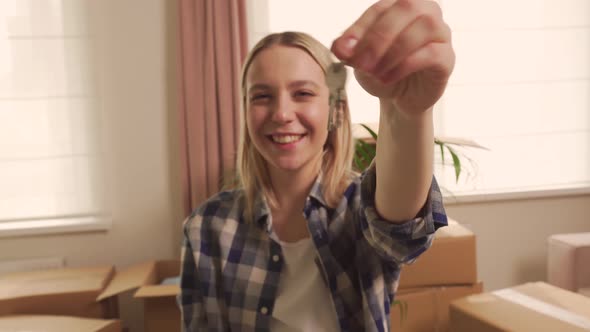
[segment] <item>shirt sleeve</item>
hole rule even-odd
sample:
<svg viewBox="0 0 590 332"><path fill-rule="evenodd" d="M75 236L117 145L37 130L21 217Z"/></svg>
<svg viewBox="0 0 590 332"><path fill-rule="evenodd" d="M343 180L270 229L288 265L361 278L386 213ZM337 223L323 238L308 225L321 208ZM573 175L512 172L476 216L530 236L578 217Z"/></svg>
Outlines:
<svg viewBox="0 0 590 332"><path fill-rule="evenodd" d="M197 264L194 251L191 242L189 226L192 219L188 218L184 223L183 243L182 247L181 258L180 293L177 297L177 302L181 312L181 329L183 332L196 331L206 327L206 317L203 305L203 298L199 286L199 282L197 272Z"/></svg>
<svg viewBox="0 0 590 332"><path fill-rule="evenodd" d="M392 223L382 218L378 213L375 206L376 172L374 162L361 176L361 203L359 214L361 231L364 237L382 258L401 264L410 264L415 261L417 257L429 248L432 242L436 229L447 225L447 218L443 205L442 196L436 180L433 176L430 190L426 201L416 218L399 223Z"/></svg>

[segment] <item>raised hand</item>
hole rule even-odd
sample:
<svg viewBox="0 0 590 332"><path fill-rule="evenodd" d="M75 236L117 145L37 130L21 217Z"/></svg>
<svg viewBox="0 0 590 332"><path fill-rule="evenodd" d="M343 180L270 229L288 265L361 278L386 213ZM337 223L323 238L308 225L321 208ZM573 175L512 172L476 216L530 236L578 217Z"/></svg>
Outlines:
<svg viewBox="0 0 590 332"><path fill-rule="evenodd" d="M455 56L451 43L451 30L443 20L441 9L436 2L425 0L381 0L373 5L332 44L332 52L341 60L355 69L355 76L362 87L369 93L381 99L382 102L392 102L395 109L408 114L418 114L431 108L442 95L454 66Z"/></svg>

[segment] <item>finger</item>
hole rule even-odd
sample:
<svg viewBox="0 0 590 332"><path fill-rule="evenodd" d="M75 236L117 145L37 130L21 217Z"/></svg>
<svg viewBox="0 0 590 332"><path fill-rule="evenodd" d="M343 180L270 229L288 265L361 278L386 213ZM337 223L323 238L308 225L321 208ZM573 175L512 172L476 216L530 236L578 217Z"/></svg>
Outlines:
<svg viewBox="0 0 590 332"><path fill-rule="evenodd" d="M416 20L422 17L427 17L433 21L442 21L442 14L440 8L435 2L426 1L398 0L373 23L361 38L354 51L353 55L348 61L350 65L368 72L373 72L377 64L391 46L392 47L400 33L403 31Z"/></svg>
<svg viewBox="0 0 590 332"><path fill-rule="evenodd" d="M334 41L331 47L331 51L340 59L344 60L351 56L354 48L356 44L369 28L373 22L375 22L382 13L390 7L397 0L382 0L377 2L370 7L338 38Z"/></svg>
<svg viewBox="0 0 590 332"><path fill-rule="evenodd" d="M447 81L454 67L455 61L455 55L452 48L449 43L430 43L416 51L407 57L397 66L381 78L382 82L388 84L394 84L415 73L423 71L427 71L432 75L432 79L440 81Z"/></svg>
<svg viewBox="0 0 590 332"><path fill-rule="evenodd" d="M440 19L429 16L421 16L413 22L397 36L389 48L374 67L374 73L377 77L381 77L385 75L400 64L404 59L426 45L432 43L446 43L451 41L451 30L449 26Z"/></svg>
<svg viewBox="0 0 590 332"><path fill-rule="evenodd" d="M410 9L413 5L407 7L407 1L400 1L395 3L373 22L360 38L358 43L353 52L353 54L348 60L349 65L367 72L371 72L377 62L384 54L390 46L395 38L403 29L408 24L412 21L417 13L416 9Z"/></svg>

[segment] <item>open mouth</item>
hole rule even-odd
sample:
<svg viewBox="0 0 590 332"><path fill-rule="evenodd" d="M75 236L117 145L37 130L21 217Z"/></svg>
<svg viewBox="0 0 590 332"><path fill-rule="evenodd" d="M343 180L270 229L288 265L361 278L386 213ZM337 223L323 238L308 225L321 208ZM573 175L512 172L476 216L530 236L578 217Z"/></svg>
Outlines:
<svg viewBox="0 0 590 332"><path fill-rule="evenodd" d="M269 135L269 137L274 143L281 144L290 144L298 142L305 136L307 136L304 134L289 134L285 135Z"/></svg>

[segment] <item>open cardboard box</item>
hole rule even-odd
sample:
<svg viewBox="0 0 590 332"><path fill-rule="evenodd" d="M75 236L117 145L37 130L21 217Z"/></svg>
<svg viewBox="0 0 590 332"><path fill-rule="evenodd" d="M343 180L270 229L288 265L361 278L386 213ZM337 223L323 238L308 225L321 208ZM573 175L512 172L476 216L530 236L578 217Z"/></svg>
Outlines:
<svg viewBox="0 0 590 332"><path fill-rule="evenodd" d="M392 307L390 316L391 322L391 330L402 332L431 332L433 331L444 332L448 331L449 325L449 314L450 302L472 294L481 293L484 285L480 282L472 285L454 286L444 286L399 290L395 299L402 302L406 312L403 315L399 304Z"/></svg>
<svg viewBox="0 0 590 332"><path fill-rule="evenodd" d="M529 283L506 289L471 296L455 301L451 305L450 319L452 332L527 332L531 331L564 332L581 332L590 330L590 299L582 295L553 286L543 282Z"/></svg>
<svg viewBox="0 0 590 332"><path fill-rule="evenodd" d="M115 269L111 266L97 267L69 268L11 273L0 276L0 315L28 314L41 315L58 315L94 318L113 318L117 316L117 302L111 298L103 301L97 301L97 297L115 276Z"/></svg>
<svg viewBox="0 0 590 332"><path fill-rule="evenodd" d="M119 320L112 320L94 319L63 316L35 315L15 315L13 316L0 316L0 331L23 332L121 332L121 325Z"/></svg>
<svg viewBox="0 0 590 332"><path fill-rule="evenodd" d="M477 283L476 244L476 238L474 233L465 227L453 220L449 220L449 225L445 227L440 228L436 231L432 246L426 251L412 264L402 266L399 289L409 288L424 287L444 285L468 285Z"/></svg>
<svg viewBox="0 0 590 332"><path fill-rule="evenodd" d="M32 315L57 315L93 318L119 318L117 294L137 289L135 297L144 300L146 331L180 330L180 314L174 298L179 292L179 285L158 285L162 280L168 277L178 276L180 272L180 261L174 259L168 261L155 261L139 264L116 272L113 266L80 268L71 268L11 273L0 277L0 316L23 314Z"/></svg>
<svg viewBox="0 0 590 332"><path fill-rule="evenodd" d="M115 279L108 286L98 298L99 301L108 299L129 290L138 289L134 295L135 298L142 299L144 303L144 324L146 332L167 331L180 331L180 311L176 302L176 297L180 292L179 285L159 285L163 280L170 277L176 277L180 275L180 260L163 260L137 265L119 272Z"/></svg>

